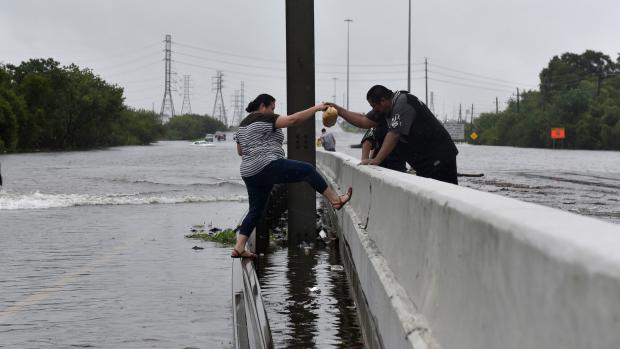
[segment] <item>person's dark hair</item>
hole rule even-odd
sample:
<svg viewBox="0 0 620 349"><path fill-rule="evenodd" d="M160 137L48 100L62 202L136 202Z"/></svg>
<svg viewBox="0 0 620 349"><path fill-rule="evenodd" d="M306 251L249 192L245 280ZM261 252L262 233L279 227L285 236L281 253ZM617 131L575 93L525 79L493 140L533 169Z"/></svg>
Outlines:
<svg viewBox="0 0 620 349"><path fill-rule="evenodd" d="M371 102L374 103L378 103L380 102L382 98L391 99L393 96L393 91L390 90L384 86L380 85L376 85L374 86L373 86L368 90L366 99Z"/></svg>
<svg viewBox="0 0 620 349"><path fill-rule="evenodd" d="M324 128L322 128L321 132L326 132L326 129Z"/></svg>
<svg viewBox="0 0 620 349"><path fill-rule="evenodd" d="M265 106L269 106L271 103L275 102L275 98L270 95L266 94L259 94L254 100L249 103L246 109L247 112L250 113L258 110L261 104Z"/></svg>

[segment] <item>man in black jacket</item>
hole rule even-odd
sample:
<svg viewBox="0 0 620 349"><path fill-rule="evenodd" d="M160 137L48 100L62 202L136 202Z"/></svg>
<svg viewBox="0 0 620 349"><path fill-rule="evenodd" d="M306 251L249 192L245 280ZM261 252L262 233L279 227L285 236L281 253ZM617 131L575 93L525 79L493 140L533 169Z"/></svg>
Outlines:
<svg viewBox="0 0 620 349"><path fill-rule="evenodd" d="M366 129L375 127L379 125L379 120L375 116L385 112L388 128L388 132L378 153L374 158L363 160L362 164L378 165L382 163L400 144L408 150L403 155L405 159L413 168L418 176L430 178L458 185L456 158L458 151L449 134L428 108L413 95L406 91L394 92L381 85L375 85L367 92L367 100L375 112L366 116L353 112L334 104L328 103L336 108L339 115L352 124Z"/></svg>
<svg viewBox="0 0 620 349"><path fill-rule="evenodd" d="M388 132L388 127L385 113L378 113L372 109L366 115L367 118L377 121L377 126L368 130L364 135L361 142L362 146L362 160L376 157L382 146L385 138ZM407 150L404 146L404 143L399 143L393 151L380 163L379 166L401 172L405 172L406 170L405 160L403 154L407 154Z"/></svg>

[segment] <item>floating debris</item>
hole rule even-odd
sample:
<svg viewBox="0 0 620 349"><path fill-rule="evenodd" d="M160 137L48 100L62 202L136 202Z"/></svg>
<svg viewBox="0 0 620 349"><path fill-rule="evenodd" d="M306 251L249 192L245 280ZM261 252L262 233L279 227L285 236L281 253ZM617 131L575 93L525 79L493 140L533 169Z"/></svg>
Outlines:
<svg viewBox="0 0 620 349"><path fill-rule="evenodd" d="M341 265L331 265L330 268L331 271L343 271L344 269L345 268Z"/></svg>
<svg viewBox="0 0 620 349"><path fill-rule="evenodd" d="M194 250L204 250L204 247L194 246L191 248Z"/></svg>
<svg viewBox="0 0 620 349"><path fill-rule="evenodd" d="M325 231L322 228L321 231L319 233L319 237L323 240L327 239L327 235Z"/></svg>
<svg viewBox="0 0 620 349"><path fill-rule="evenodd" d="M191 234L184 236L187 238L197 239L201 240L217 242L225 244L234 244L236 241L236 232L232 229L227 229L223 230L219 229L215 232L208 231L210 232L195 232L190 230Z"/></svg>
<svg viewBox="0 0 620 349"><path fill-rule="evenodd" d="M314 287L306 288L307 291L311 293L321 293L321 291L318 286L317 288L316 286Z"/></svg>

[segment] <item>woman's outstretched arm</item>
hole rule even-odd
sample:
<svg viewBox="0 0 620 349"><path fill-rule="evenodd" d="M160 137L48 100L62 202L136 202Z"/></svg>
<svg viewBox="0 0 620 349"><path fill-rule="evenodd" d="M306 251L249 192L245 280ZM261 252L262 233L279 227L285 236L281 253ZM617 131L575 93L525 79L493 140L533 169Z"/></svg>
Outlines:
<svg viewBox="0 0 620 349"><path fill-rule="evenodd" d="M321 103L302 111L295 113L291 115L284 116L280 116L276 119L275 126L277 128L286 128L300 123L308 119L313 116L316 112L325 110L328 106L322 103Z"/></svg>

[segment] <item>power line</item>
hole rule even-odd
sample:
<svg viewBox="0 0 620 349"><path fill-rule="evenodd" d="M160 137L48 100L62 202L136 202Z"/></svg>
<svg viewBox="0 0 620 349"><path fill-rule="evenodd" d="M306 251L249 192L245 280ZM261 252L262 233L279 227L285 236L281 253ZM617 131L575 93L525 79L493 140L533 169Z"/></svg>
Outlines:
<svg viewBox="0 0 620 349"><path fill-rule="evenodd" d="M260 74L242 72L236 71L226 70L227 73L234 73L253 76L268 78L272 78L285 79L287 78L284 76L279 76ZM182 61L174 60L174 62L179 64L197 67L200 68L218 71L219 68L208 66L195 64Z"/></svg>
<svg viewBox="0 0 620 349"><path fill-rule="evenodd" d="M112 74L106 76L109 78L114 76L131 74L132 73L137 72L144 69L152 66L156 64L161 64L161 60L157 60L157 61L146 64L130 70L127 70Z"/></svg>
<svg viewBox="0 0 620 349"><path fill-rule="evenodd" d="M86 63L82 63L85 65L89 65L87 64L106 60L114 59L117 57L129 56L134 53L137 52L141 51L145 49L160 45L161 42L155 42L139 48L129 50L127 51L120 51L122 52L126 52L126 54L120 54L120 53L104 56L99 57L93 60L86 60Z"/></svg>
<svg viewBox="0 0 620 349"><path fill-rule="evenodd" d="M149 52L149 53L130 60L121 62L113 65L100 67L96 68L99 70L107 70L119 67L123 67L133 63L135 62L139 62L144 61L145 58L148 58L153 57L154 54L159 54L160 51L156 52Z"/></svg>
<svg viewBox="0 0 620 349"><path fill-rule="evenodd" d="M283 72L287 71L285 67L270 67L258 65L249 64L233 62L219 59L196 55L186 53L178 51L172 51L177 55L178 55L209 61L214 62L243 67L262 69ZM405 71L360 71L355 74L403 74ZM338 74L346 74L346 71L321 71L319 70L315 73L320 74L331 74L329 75ZM421 70L414 70L414 72L421 72Z"/></svg>
<svg viewBox="0 0 620 349"><path fill-rule="evenodd" d="M461 86L474 88L487 90L494 91L508 92L512 92L512 90L502 89L496 89L485 87L467 84L460 83L443 80L433 78L429 78L429 80L434 81L441 82L449 84Z"/></svg>
<svg viewBox="0 0 620 349"><path fill-rule="evenodd" d="M258 60L262 61L286 64L286 61L277 59L254 56L242 55L234 53L216 50L208 49L192 45L181 43L174 41L175 45L189 48L201 51L208 52L221 55L247 59L254 61ZM406 67L408 63L404 63L392 64L385 64L381 63L373 64L350 64L351 67L358 67L368 66L373 67L396 66L402 66ZM346 66L346 64L330 63L317 63L317 66L325 65L332 66ZM417 63L412 63L412 65L423 65L423 62L415 62Z"/></svg>
<svg viewBox="0 0 620 349"><path fill-rule="evenodd" d="M429 63L429 65L434 66L438 68L455 72L462 74L469 75L473 76L490 80L493 80L507 83L512 85L510 86L516 85L527 86L530 84L524 84L506 80L499 79L482 75L478 74L471 73L460 70L455 69L431 63Z"/></svg>
<svg viewBox="0 0 620 349"><path fill-rule="evenodd" d="M152 79L141 80L135 81L123 82L123 85L132 84L138 84L143 83L156 81L160 81L160 78L150 78Z"/></svg>
<svg viewBox="0 0 620 349"><path fill-rule="evenodd" d="M447 74L440 72L429 70L429 72L435 74L446 77L465 81L477 83L482 83L484 84L497 86L500 87L511 88L515 87L513 85L509 85L497 83L490 82L482 80L475 79L471 79Z"/></svg>

